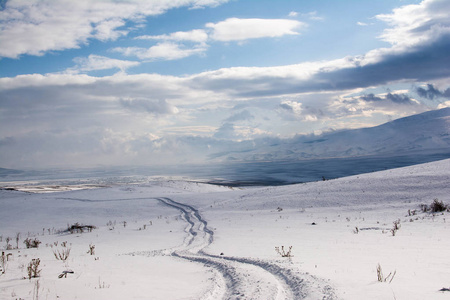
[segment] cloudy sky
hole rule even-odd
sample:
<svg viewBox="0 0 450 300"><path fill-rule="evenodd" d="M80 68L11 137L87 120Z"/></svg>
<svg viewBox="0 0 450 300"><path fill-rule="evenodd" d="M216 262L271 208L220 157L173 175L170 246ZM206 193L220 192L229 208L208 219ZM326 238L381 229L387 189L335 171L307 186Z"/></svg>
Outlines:
<svg viewBox="0 0 450 300"><path fill-rule="evenodd" d="M292 138L299 135L378 125L394 119L450 105L450 0L305 1L233 0L96 0L0 0L0 168L84 167L106 165L147 165L171 163L194 163L206 161L216 153L249 147L254 141Z"/></svg>

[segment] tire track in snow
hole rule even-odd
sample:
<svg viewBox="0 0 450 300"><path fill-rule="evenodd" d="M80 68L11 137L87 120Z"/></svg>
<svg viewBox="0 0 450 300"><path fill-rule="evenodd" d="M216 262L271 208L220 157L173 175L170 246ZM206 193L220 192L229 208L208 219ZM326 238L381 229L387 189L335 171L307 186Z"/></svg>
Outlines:
<svg viewBox="0 0 450 300"><path fill-rule="evenodd" d="M169 255L190 261L200 263L213 269L217 275L213 278L214 288L206 293L202 299L255 299L275 299L279 300L286 299L325 299L329 300L336 299L333 289L323 281L310 275L302 274L300 278L293 270L281 266L275 263L256 259L210 255L202 250L208 246L214 241L214 232L208 228L208 222L203 219L198 210L189 205L180 203L165 197L160 198L134 198L107 200L96 200L72 198L58 198L62 200L96 203L94 202L118 201L116 202L155 199L168 206L180 211L183 219L189 224L186 230L187 236L182 245L172 248L162 250L133 252L133 255Z"/></svg>
<svg viewBox="0 0 450 300"><path fill-rule="evenodd" d="M176 250L172 253L173 256L185 259L194 262L198 262L215 269L221 273L226 283L226 289L223 293L225 299L303 299L309 296L311 277L308 281L299 277L290 268L284 268L277 264L255 259L211 255L202 250L210 245L214 239L214 232L208 228L207 221L203 219L198 210L189 205L180 203L166 197L156 198L166 205L179 210L183 218L189 225L188 232L191 238L184 249ZM329 286L321 287L320 298L327 299L334 299L334 294ZM317 283L317 280L312 279L313 283Z"/></svg>

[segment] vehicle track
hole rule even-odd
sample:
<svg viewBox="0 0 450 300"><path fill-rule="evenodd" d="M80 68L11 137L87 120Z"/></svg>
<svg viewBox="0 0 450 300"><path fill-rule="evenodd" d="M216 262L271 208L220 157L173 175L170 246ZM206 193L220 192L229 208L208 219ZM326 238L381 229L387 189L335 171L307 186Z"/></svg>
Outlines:
<svg viewBox="0 0 450 300"><path fill-rule="evenodd" d="M171 255L194 262L199 262L218 271L222 276L225 281L226 289L222 291L223 299L302 299L310 297L311 281L318 281L310 276L304 275L308 280L301 278L292 270L274 263L250 258L245 258L210 255L203 250L212 243L214 239L214 232L208 228L207 220L204 220L198 210L189 205L180 203L166 197L156 198L164 204L180 211L182 217L188 224L186 231L189 237L179 249L174 249ZM321 286L321 290L319 293L323 299L334 299L334 294L332 290L329 286Z"/></svg>
<svg viewBox="0 0 450 300"><path fill-rule="evenodd" d="M293 299L324 299L329 300L336 299L333 289L325 282L308 274L299 274L290 268L276 262L247 258L211 255L203 250L214 242L214 232L208 227L208 223L201 215L197 209L189 205L178 202L166 197L159 198L133 198L109 200L95 200L71 198L58 198L64 200L87 202L120 201L147 200L156 199L164 205L178 210L188 225L185 230L187 235L182 244L176 247L154 251L141 251L131 253L135 255L147 255L151 256L168 255L192 262L199 263L210 268L214 274L212 278L213 287L203 295L202 300L228 299L232 300L255 299L274 299L278 300Z"/></svg>

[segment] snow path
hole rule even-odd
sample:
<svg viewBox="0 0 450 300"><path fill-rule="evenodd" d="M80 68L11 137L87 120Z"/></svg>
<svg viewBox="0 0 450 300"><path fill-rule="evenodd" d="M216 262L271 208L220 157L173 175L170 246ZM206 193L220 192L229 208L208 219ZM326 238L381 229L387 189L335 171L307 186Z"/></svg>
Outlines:
<svg viewBox="0 0 450 300"><path fill-rule="evenodd" d="M189 235L182 248L173 251L171 255L194 262L199 262L207 266L215 269L222 275L226 285L225 290L216 283L216 291L212 291L215 300L218 294L222 294L224 299L305 299L308 295L307 291L308 287L304 279L300 278L290 269L281 267L277 264L254 259L211 255L202 250L210 245L214 239L214 232L207 227L207 222L203 219L198 210L191 206L177 202L169 198L164 197L156 199L168 206L178 209L181 213L183 219L189 224L186 230ZM330 287L326 287L321 290L325 295L324 299L334 299L334 294ZM213 280L217 282L217 278Z"/></svg>
<svg viewBox="0 0 450 300"><path fill-rule="evenodd" d="M110 200L97 200L73 198L58 198L64 200L84 202L109 202L114 201L118 202L140 200L156 200L168 207L176 209L180 212L182 217L188 224L185 230L187 235L182 244L172 248L153 251L140 251L127 254L133 255L154 256L162 255L175 257L196 263L200 263L213 270L212 288L204 293L202 300L228 299L232 300L253 299L274 299L278 300L295 299L326 299L331 300L336 298L333 290L326 282L307 274L297 274L287 266L287 261L281 263L271 262L256 259L213 255L207 253L203 250L214 242L214 231L208 228L208 224L195 207L178 202L166 197L158 198L126 198Z"/></svg>

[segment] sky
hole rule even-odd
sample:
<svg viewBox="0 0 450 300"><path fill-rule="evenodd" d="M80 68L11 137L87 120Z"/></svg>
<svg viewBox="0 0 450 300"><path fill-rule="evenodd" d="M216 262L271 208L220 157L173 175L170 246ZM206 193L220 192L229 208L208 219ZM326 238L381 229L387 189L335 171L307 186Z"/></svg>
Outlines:
<svg viewBox="0 0 450 300"><path fill-rule="evenodd" d="M317 135L332 131L374 126L402 117L450 106L450 0L386 0L368 1L352 0L282 1L254 0L114 0L0 0L0 168L29 168L155 165L208 162L217 152L250 150L253 141L292 139L300 135Z"/></svg>

